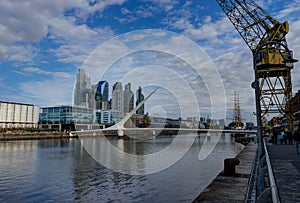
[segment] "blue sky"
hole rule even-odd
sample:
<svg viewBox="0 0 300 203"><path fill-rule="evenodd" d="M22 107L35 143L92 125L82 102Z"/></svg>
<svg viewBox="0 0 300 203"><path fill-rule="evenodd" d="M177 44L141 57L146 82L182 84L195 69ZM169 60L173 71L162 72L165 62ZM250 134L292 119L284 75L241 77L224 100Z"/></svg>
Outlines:
<svg viewBox="0 0 300 203"><path fill-rule="evenodd" d="M1 72L0 79L0 100L35 104L41 107L72 103L73 89L76 73L90 54L103 43L119 35L141 29L157 29L171 31L182 35L198 44L210 57L218 70L224 85L228 107L232 106L232 96L235 90L240 94L243 109L248 112L254 111L254 92L250 86L253 79L251 52L224 14L215 1L138 0L101 0L97 1L77 0L54 0L50 1L30 0L12 0L10 1L0 1L0 68ZM290 50L294 51L294 58L300 58L300 0L287 1L279 0L257 1L273 17L282 22L287 20L290 24L290 31L287 37ZM293 91L294 93L300 89L300 83L299 79L300 73L297 63L292 73Z"/></svg>

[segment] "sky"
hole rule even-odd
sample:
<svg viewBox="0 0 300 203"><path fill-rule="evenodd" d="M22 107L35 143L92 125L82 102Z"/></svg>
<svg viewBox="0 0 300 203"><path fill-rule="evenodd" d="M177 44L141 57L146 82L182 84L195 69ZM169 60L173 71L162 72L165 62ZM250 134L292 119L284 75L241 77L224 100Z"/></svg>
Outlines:
<svg viewBox="0 0 300 203"><path fill-rule="evenodd" d="M163 87L157 99L157 103L168 103L168 95L172 98L177 98L175 104L184 108L193 106L189 99L181 100L195 94L197 102L201 104L199 109L190 108L186 116L198 111L205 113L219 101L223 104L224 99L227 114L233 106L233 95L235 91L239 94L244 116L248 118L252 117L251 112L255 111L254 92L250 85L254 79L254 74L252 66L252 53L233 26L219 7L216 1L141 0L54 0L50 1L28 0L0 0L0 101L28 103L42 107L72 104L74 84L79 67L87 68L94 84L101 79L108 80L111 87L116 80L133 83L133 91L140 85L145 88L145 95L150 92L152 86L158 86ZM287 38L289 48L294 51L294 58L300 59L300 0L270 0L266 1L257 1L271 16L281 22L289 21L290 29ZM300 75L299 64L295 64L292 74L293 94L300 89ZM168 107L153 105L152 112L168 111ZM203 65L195 69L193 65L199 55ZM143 84L144 79L140 81L138 76L142 74L148 76L147 84ZM207 80L218 80L219 84L213 84ZM197 72L202 67L206 67L202 73ZM138 33L143 35L138 42ZM187 87L192 89L190 96ZM189 47L198 46L195 50ZM149 32L153 34L149 39ZM176 97L179 91L180 97Z"/></svg>

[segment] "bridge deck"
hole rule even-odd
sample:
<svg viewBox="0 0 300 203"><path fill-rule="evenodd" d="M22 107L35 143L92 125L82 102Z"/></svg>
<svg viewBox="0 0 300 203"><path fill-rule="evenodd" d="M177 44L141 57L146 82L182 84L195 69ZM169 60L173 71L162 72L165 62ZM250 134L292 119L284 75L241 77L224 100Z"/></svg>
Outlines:
<svg viewBox="0 0 300 203"><path fill-rule="evenodd" d="M108 128L104 129L88 130L79 131L75 131L71 132L71 134L88 135L94 134L95 135L113 135L118 133L118 131L123 131L126 135L126 132L137 132L135 133L144 132L151 132L155 133L160 132L173 132L175 135L175 132L183 132L190 133L188 132L195 133L234 133L253 134L257 134L257 131L243 130L234 130L214 129L200 129L180 128L123 128L119 129L113 128Z"/></svg>

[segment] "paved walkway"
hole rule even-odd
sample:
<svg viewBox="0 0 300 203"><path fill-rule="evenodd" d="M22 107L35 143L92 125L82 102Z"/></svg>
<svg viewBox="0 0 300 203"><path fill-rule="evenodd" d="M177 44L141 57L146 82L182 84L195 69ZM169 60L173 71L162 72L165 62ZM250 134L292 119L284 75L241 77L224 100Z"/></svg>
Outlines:
<svg viewBox="0 0 300 203"><path fill-rule="evenodd" d="M246 193L248 184L248 180L250 175L257 148L257 144L250 142L245 148L237 157L240 161L240 165L236 166L236 171L237 175L230 177L223 176L222 173L216 177L216 179L192 202L194 203L229 203L227 202L234 203L244 203L245 201Z"/></svg>
<svg viewBox="0 0 300 203"><path fill-rule="evenodd" d="M279 192L279 195L282 203L295 203L300 202L300 155L297 155L295 141L293 145L288 145L284 144L280 145L276 145L268 144L267 146L275 178Z"/></svg>

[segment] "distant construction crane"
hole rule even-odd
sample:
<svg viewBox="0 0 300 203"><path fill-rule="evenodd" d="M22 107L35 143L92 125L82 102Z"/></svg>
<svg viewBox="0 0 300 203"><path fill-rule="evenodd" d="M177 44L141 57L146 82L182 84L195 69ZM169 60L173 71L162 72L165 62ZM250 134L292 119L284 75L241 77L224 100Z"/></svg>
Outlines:
<svg viewBox="0 0 300 203"><path fill-rule="evenodd" d="M292 89L291 76L291 69L293 69L293 63L298 61L293 58L293 52L289 50L287 45L286 36L289 30L289 26L288 22L281 23L273 18L264 10L252 0L216 0L217 2L253 53L253 59L255 75L255 81L251 86L256 89L256 99L260 112L259 119L270 113L278 113L286 117L289 131L293 133L294 123L293 112L291 106Z"/></svg>

